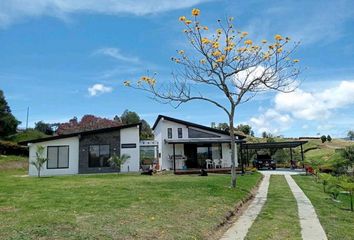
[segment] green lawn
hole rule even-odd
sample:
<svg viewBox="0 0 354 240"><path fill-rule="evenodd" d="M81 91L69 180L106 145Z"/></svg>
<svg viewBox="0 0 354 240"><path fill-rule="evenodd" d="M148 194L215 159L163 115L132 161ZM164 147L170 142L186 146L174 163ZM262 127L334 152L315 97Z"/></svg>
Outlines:
<svg viewBox="0 0 354 240"><path fill-rule="evenodd" d="M304 192L310 200L314 206L317 214L323 227L324 228L328 238L335 240L339 239L344 240L354 239L354 213L349 211L349 197L344 195L340 195L339 200L342 202L338 203L333 201L328 194L324 193L323 190L322 184L316 183L312 176L295 176L294 179Z"/></svg>
<svg viewBox="0 0 354 240"><path fill-rule="evenodd" d="M284 176L278 175L271 175L267 200L256 220L253 224L248 233L246 239L277 239L281 240L286 239L301 239L301 231L297 208L297 203L288 185Z"/></svg>
<svg viewBox="0 0 354 240"><path fill-rule="evenodd" d="M260 174L247 175L238 177L238 186L237 190L229 189L230 175L211 175L207 177L163 175L157 176L145 176L129 174L83 175L39 178L21 176L25 172L22 170L9 170L0 172L0 239L165 239L213 239L212 233L224 219L227 212L232 210L238 201L245 197L261 178Z"/></svg>

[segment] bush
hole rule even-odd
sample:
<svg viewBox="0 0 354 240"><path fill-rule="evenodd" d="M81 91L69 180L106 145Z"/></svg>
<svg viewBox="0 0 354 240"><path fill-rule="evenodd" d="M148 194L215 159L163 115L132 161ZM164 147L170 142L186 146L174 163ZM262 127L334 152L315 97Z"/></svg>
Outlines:
<svg viewBox="0 0 354 240"><path fill-rule="evenodd" d="M15 143L4 141L0 141L0 154L5 155L17 155L28 156L28 154L29 152L27 147L21 146Z"/></svg>
<svg viewBox="0 0 354 240"><path fill-rule="evenodd" d="M23 132L17 133L13 135L7 137L6 140L9 141L16 142L16 143L25 141L38 139L50 136L38 131L33 129L29 129Z"/></svg>

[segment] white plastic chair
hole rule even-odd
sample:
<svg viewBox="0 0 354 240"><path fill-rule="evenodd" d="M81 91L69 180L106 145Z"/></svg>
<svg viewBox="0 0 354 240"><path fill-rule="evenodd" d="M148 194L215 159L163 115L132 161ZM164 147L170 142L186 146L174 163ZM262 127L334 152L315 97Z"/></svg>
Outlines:
<svg viewBox="0 0 354 240"><path fill-rule="evenodd" d="M222 168L222 159L214 159L214 164L215 168Z"/></svg>
<svg viewBox="0 0 354 240"><path fill-rule="evenodd" d="M214 166L214 164L212 160L211 159L207 159L205 160L206 162L206 167L208 170L210 165L212 169Z"/></svg>

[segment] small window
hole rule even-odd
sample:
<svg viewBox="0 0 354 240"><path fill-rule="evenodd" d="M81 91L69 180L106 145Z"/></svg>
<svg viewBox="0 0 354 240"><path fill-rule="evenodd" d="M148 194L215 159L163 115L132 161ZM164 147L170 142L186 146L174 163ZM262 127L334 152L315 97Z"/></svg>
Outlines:
<svg viewBox="0 0 354 240"><path fill-rule="evenodd" d="M69 146L48 146L47 149L47 169L53 169L68 168L69 166Z"/></svg>
<svg viewBox="0 0 354 240"><path fill-rule="evenodd" d="M168 138L171 139L172 139L172 128L168 128L167 131L168 129Z"/></svg>
<svg viewBox="0 0 354 240"><path fill-rule="evenodd" d="M178 138L183 138L182 132L182 128L178 128Z"/></svg>
<svg viewBox="0 0 354 240"><path fill-rule="evenodd" d="M109 167L108 159L110 158L110 146L108 145L91 145L89 148L89 167Z"/></svg>

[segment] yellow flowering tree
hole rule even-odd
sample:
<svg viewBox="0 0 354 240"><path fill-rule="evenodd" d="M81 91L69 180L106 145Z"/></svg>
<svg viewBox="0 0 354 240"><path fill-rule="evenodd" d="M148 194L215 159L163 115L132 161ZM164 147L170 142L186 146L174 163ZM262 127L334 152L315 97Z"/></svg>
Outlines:
<svg viewBox="0 0 354 240"><path fill-rule="evenodd" d="M223 110L227 115L229 120L231 143L235 142L234 124L236 107L250 100L260 92L271 90L286 92L293 91L296 87L295 80L299 73L299 69L295 65L300 61L291 57L299 43L291 43L290 38L276 34L271 41L263 40L258 44L248 37L248 33L236 30L233 24L233 18L229 18L223 23L217 19L218 28L214 31L209 27L202 24L199 20L200 9L192 9L191 19L181 15L179 21L186 27L183 31L193 50L189 52L182 50L177 50L177 56L170 59L181 67L172 76L172 81L156 82L156 74L141 77L138 81L133 83L129 81L124 82L125 85L152 93L154 99L164 103L170 103L177 107L184 103L196 100L202 100L213 104ZM235 144L231 144L232 174L231 186L236 187L235 152Z"/></svg>

